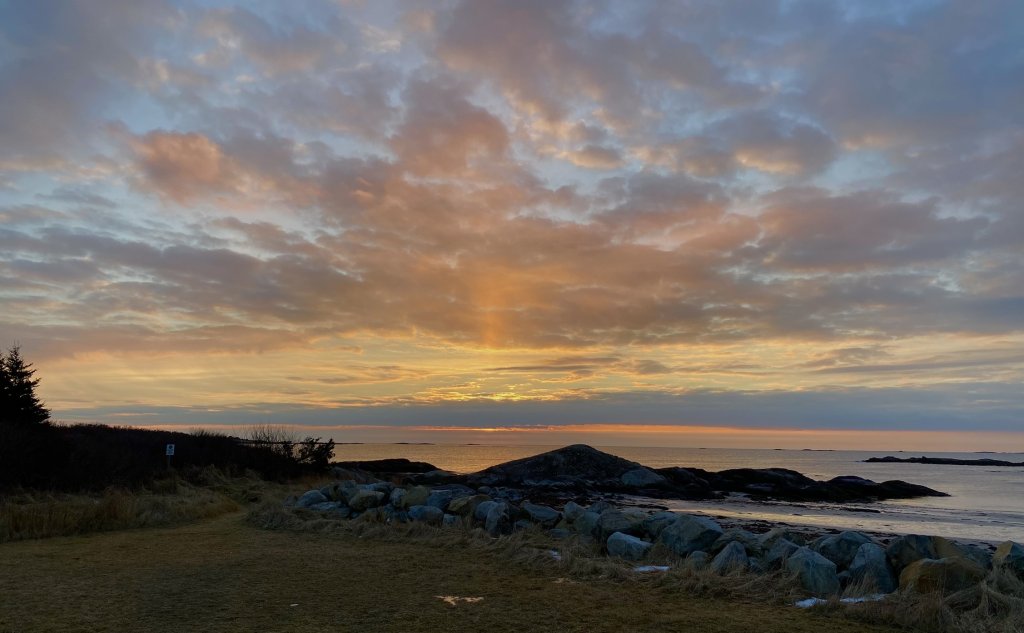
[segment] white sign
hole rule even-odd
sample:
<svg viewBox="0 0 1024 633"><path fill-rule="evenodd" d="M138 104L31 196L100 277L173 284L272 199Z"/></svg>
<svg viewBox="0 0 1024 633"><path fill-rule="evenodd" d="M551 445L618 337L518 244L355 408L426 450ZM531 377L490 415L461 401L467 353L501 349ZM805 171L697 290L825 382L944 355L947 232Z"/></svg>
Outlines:
<svg viewBox="0 0 1024 633"><path fill-rule="evenodd" d="M164 453L168 456L173 456L175 453L175 444L167 444L166 447L166 453Z"/></svg>

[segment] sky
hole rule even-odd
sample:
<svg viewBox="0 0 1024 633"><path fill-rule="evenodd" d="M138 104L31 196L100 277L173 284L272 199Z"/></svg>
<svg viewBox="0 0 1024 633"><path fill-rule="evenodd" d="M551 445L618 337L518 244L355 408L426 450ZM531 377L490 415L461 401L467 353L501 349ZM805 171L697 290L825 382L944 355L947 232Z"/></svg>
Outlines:
<svg viewBox="0 0 1024 633"><path fill-rule="evenodd" d="M40 393L59 421L184 428L292 424L339 441L470 441L627 444L1024 451L1024 5L1016 0L871 2L777 1L638 2L540 0L227 2L140 0L0 2L0 345L19 344L42 378Z"/></svg>

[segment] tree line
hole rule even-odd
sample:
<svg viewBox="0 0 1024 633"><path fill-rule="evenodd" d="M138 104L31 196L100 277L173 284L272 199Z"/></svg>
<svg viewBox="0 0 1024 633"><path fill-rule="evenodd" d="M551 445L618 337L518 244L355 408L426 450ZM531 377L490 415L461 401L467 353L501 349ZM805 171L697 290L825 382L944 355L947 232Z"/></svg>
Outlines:
<svg viewBox="0 0 1024 633"><path fill-rule="evenodd" d="M284 479L325 470L334 452L334 439L323 442L319 438L307 437L301 441L286 434L271 437L281 427L251 427L258 430L249 441L210 431L199 431L190 433L109 426L96 424L72 425L55 424L37 392L40 381L33 366L25 360L19 347L13 346L5 353L0 352L0 490L20 487L71 490L101 489L111 486L141 486L166 472L165 445L176 444L174 466L180 474L212 465L230 474L254 471L267 478ZM283 440L275 443L265 442L271 439Z"/></svg>

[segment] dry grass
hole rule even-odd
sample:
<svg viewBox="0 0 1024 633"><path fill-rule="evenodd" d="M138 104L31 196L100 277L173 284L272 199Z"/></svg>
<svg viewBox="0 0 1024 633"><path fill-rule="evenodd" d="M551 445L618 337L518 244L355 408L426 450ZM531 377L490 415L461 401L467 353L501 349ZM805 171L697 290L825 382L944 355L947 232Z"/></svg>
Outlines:
<svg viewBox="0 0 1024 633"><path fill-rule="evenodd" d="M489 631L587 632L802 633L878 633L895 629L738 597L692 596L658 575L622 574L622 565L609 560L589 567L580 551L579 560L554 561L536 534L516 535L485 543L473 529L440 531L422 526L389 527L371 522L353 522L342 528L311 521L312 531L258 529L239 513L182 526L10 543L0 546L0 631L241 631L428 632ZM437 596L483 598L475 602L456 601L454 607Z"/></svg>
<svg viewBox="0 0 1024 633"><path fill-rule="evenodd" d="M212 467L191 472L189 482L175 475L152 482L148 488L136 490L112 488L98 494L73 494L30 491L5 496L0 502L0 543L19 540L73 535L94 532L170 525L217 516L240 509L240 503L262 499L268 485L253 477L229 478Z"/></svg>
<svg viewBox="0 0 1024 633"><path fill-rule="evenodd" d="M885 601L842 607L848 617L865 622L885 622L932 633L1024 633L1024 582L1009 571L996 569L983 583L965 590L945 595L901 592L888 597ZM828 605L822 608L828 610L835 609L838 605Z"/></svg>

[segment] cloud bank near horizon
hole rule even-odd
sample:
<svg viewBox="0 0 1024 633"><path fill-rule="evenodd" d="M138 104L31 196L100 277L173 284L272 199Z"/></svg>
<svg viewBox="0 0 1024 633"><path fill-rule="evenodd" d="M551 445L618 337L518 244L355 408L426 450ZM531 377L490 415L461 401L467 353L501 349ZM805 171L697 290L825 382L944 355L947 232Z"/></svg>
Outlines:
<svg viewBox="0 0 1024 633"><path fill-rule="evenodd" d="M1024 9L1018 3L914 2L888 7L816 2L613 3L597 1L304 3L301 7L111 0L6 5L0 25L0 335L23 346L43 375L43 394L60 418L117 421L122 414L178 415L215 424L260 414L307 423L439 424L448 421L545 424L585 422L1015 431L1024 427L1024 180L1024 64L1017 35L1024 30Z"/></svg>

